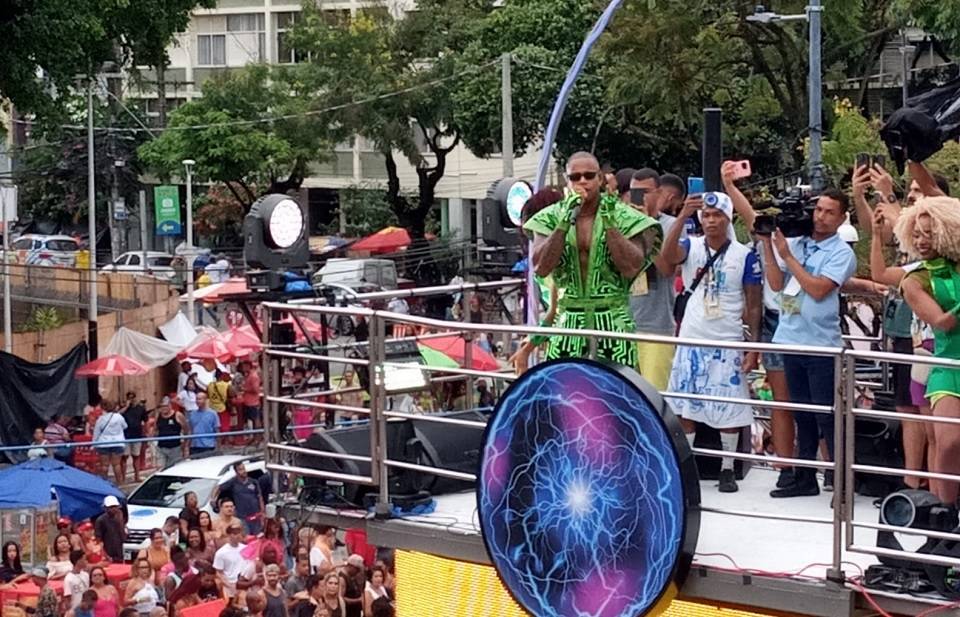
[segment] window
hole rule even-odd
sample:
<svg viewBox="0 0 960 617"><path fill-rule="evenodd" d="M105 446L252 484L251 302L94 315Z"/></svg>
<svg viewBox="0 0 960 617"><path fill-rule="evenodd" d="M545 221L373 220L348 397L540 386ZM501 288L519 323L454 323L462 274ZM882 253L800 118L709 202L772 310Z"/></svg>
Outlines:
<svg viewBox="0 0 960 617"><path fill-rule="evenodd" d="M295 12L276 13L277 47L277 61L281 64L286 64L295 63L302 60L302 54L298 54L288 41L289 33L298 19L299 13Z"/></svg>
<svg viewBox="0 0 960 617"><path fill-rule="evenodd" d="M129 256L125 255L122 255L113 262L114 267L115 266L121 266L126 265Z"/></svg>
<svg viewBox="0 0 960 617"><path fill-rule="evenodd" d="M198 35L198 66L224 66L226 63L226 44L225 35L221 34L210 34L206 35Z"/></svg>
<svg viewBox="0 0 960 617"><path fill-rule="evenodd" d="M33 240L30 238L21 238L13 243L12 248L16 250L28 250L32 249L33 245Z"/></svg>
<svg viewBox="0 0 960 617"><path fill-rule="evenodd" d="M152 267L172 267L173 257L165 256L161 257L154 257L148 258L148 264Z"/></svg>
<svg viewBox="0 0 960 617"><path fill-rule="evenodd" d="M129 258L129 265L134 266L139 266L140 264L140 256L138 255L130 255Z"/></svg>
<svg viewBox="0 0 960 617"><path fill-rule="evenodd" d="M197 494L199 504L202 506L206 504L217 483L215 480L174 476L161 476L155 475L150 478L128 498L128 503L132 505L174 508L182 508L184 504L185 493L192 491Z"/></svg>
<svg viewBox="0 0 960 617"><path fill-rule="evenodd" d="M266 61L265 40L265 19L263 13L251 13L249 14L226 15L226 29L232 36L238 45L242 48L252 61Z"/></svg>
<svg viewBox="0 0 960 617"><path fill-rule="evenodd" d="M75 252L79 250L79 246L76 241L65 239L50 239L45 242L45 245L48 250L67 252Z"/></svg>

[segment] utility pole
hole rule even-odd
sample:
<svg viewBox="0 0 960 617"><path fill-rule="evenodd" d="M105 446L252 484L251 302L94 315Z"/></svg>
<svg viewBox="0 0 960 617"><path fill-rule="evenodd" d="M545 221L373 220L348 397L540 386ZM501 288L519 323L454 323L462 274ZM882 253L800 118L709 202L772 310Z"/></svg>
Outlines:
<svg viewBox="0 0 960 617"><path fill-rule="evenodd" d="M822 165L822 75L821 58L822 34L821 27L822 7L821 0L810 0L807 12L809 23L809 72L808 85L809 91L810 177L813 190L817 194L825 188L825 181Z"/></svg>
<svg viewBox="0 0 960 617"><path fill-rule="evenodd" d="M186 237L187 253L186 257L187 267L187 275L188 317L191 324L195 325L196 317L194 307L194 264L195 254L193 244L193 224L192 201L192 166L195 165L195 160L187 159L182 161L186 171Z"/></svg>
<svg viewBox="0 0 960 617"><path fill-rule="evenodd" d="M146 200L146 192L140 189L139 195L140 236L141 250L142 255L141 264L145 274L148 266L147 257L148 250L147 243L148 237L147 233Z"/></svg>
<svg viewBox="0 0 960 617"><path fill-rule="evenodd" d="M2 246L3 250L3 290L4 350L7 354L12 353L12 327L11 288L8 258L9 240L9 224L8 209L5 200L0 200L0 208L2 208L3 242ZM0 188L0 197L7 194Z"/></svg>
<svg viewBox="0 0 960 617"><path fill-rule="evenodd" d="M89 249L89 268L88 273L90 278L88 320L88 349L91 360L97 358L98 352L97 327L98 315L98 296L96 246L96 200L95 177L94 126L93 104L95 75L91 75L88 84L88 99L87 103L88 127L87 143L88 151L88 219ZM91 388L96 388L96 379L93 379Z"/></svg>
<svg viewBox="0 0 960 617"><path fill-rule="evenodd" d="M502 172L504 177L512 177L514 173L513 115L512 110L512 100L511 55L509 52L502 55L502 140L501 144L502 156Z"/></svg>

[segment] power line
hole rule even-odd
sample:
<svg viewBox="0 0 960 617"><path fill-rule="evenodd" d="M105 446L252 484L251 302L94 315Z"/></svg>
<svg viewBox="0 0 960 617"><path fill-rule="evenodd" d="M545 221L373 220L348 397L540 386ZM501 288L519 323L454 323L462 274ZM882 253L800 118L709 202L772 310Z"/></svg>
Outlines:
<svg viewBox="0 0 960 617"><path fill-rule="evenodd" d="M403 88L399 90L316 110L253 120L241 120L182 126L168 126L165 130L174 131L201 130L211 128L241 126L251 126L320 115L380 101L417 91L426 88L435 86L471 73L475 73L499 63L499 59L440 78ZM107 132L148 132L153 133L153 129L132 127L94 127L94 131ZM59 128L75 130L86 130L86 126L76 125L60 125ZM31 125L31 121L15 119L11 122Z"/></svg>

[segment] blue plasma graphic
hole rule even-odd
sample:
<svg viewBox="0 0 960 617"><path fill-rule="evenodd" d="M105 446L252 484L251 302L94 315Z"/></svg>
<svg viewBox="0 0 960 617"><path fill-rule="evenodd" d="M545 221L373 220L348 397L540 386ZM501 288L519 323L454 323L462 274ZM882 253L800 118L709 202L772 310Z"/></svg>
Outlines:
<svg viewBox="0 0 960 617"><path fill-rule="evenodd" d="M636 385L622 375L625 369L586 360L564 360L538 365L510 387L497 406L486 432L478 493L478 509L483 536L493 564L515 599L536 617L634 617L647 614L673 584L683 555L690 548L688 530L695 538L699 522L689 525L684 473L674 440L660 415Z"/></svg>

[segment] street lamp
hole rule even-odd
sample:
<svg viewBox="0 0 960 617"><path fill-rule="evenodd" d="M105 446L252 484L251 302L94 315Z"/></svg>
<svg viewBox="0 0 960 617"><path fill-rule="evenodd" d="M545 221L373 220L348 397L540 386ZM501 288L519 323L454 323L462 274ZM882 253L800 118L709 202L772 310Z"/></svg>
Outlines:
<svg viewBox="0 0 960 617"><path fill-rule="evenodd" d="M821 0L811 0L803 15L782 15L769 11L762 5L756 6L754 14L746 17L747 22L768 24L776 22L783 22L809 20L809 61L808 90L809 94L808 119L810 138L810 152L809 171L812 188L817 194L825 188L825 182L822 165L822 76L821 41L822 37L821 20L822 7Z"/></svg>
<svg viewBox="0 0 960 617"><path fill-rule="evenodd" d="M193 268L195 255L193 244L193 223L192 200L192 167L197 163L191 159L182 160L186 173L186 254L188 267L187 278L188 317L191 324L195 324L194 295L194 273Z"/></svg>

